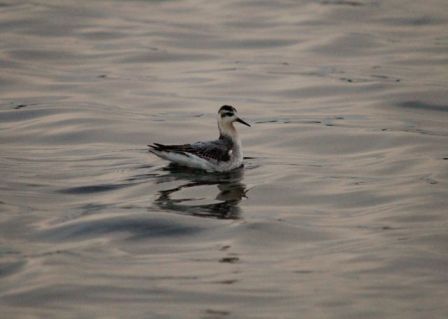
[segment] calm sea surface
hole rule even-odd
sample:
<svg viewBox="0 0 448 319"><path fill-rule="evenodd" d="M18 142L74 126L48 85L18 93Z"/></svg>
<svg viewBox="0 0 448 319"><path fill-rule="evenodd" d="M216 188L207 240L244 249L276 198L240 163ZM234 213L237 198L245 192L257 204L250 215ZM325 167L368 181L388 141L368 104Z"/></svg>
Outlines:
<svg viewBox="0 0 448 319"><path fill-rule="evenodd" d="M448 318L448 2L444 0L418 1L392 0L221 1L21 1L0 1L0 318L52 319L79 318L214 318ZM167 167L165 162L146 152L150 142L183 143L216 138L216 112L222 104L233 104L252 127L239 126L246 156L244 169L220 176Z"/></svg>

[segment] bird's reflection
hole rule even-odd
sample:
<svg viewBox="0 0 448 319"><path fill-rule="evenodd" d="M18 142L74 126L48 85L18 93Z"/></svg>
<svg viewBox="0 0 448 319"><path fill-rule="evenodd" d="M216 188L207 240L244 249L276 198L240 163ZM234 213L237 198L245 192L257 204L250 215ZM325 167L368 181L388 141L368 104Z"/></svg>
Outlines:
<svg viewBox="0 0 448 319"><path fill-rule="evenodd" d="M162 169L168 173L158 177L158 183L163 183L177 181L186 181L182 184L170 189L159 191L159 195L154 202L160 209L175 211L179 213L205 217L209 217L221 219L236 219L240 218L240 209L238 205L247 192L246 187L241 181L243 177L244 170L242 168L226 173L207 173L173 165L170 165ZM175 193L189 189L207 185L216 185L219 191L214 199L207 199L199 195L199 198L173 198ZM196 203L206 200L213 203Z"/></svg>

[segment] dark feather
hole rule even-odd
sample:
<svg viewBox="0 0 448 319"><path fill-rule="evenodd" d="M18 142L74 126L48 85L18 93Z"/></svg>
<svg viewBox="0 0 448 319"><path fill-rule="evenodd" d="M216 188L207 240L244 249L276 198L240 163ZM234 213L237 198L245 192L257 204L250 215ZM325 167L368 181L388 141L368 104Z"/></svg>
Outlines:
<svg viewBox="0 0 448 319"><path fill-rule="evenodd" d="M236 112L236 110L233 106L227 105L223 105L219 110L218 112L224 111L229 112Z"/></svg>
<svg viewBox="0 0 448 319"><path fill-rule="evenodd" d="M156 151L165 152L173 152L186 155L188 154L192 154L204 159L209 160L214 160L218 162L230 160L230 152L233 147L233 143L231 139L226 137L221 136L218 140L206 142L199 142L191 144L175 145L165 145L157 143L154 143L154 145L147 145L152 149Z"/></svg>

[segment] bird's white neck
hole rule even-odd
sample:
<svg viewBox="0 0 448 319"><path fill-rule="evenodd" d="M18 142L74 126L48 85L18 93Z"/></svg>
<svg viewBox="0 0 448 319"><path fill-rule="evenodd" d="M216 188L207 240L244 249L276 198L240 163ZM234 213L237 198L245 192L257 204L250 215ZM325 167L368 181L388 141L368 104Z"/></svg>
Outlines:
<svg viewBox="0 0 448 319"><path fill-rule="evenodd" d="M235 128L232 122L226 122L226 123L218 121L218 125L220 136L225 136L231 138L235 143L239 143L239 138L238 133Z"/></svg>
<svg viewBox="0 0 448 319"><path fill-rule="evenodd" d="M231 139L232 143L231 160L231 166L237 167L241 165L243 161L242 144L237 131L234 126L232 122L224 122L218 121L218 126L220 134L220 139Z"/></svg>

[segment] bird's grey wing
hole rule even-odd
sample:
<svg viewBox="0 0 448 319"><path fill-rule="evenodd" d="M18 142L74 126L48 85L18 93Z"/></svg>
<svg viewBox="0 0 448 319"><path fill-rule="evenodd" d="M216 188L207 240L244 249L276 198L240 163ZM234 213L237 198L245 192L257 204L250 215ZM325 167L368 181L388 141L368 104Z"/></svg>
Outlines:
<svg viewBox="0 0 448 319"><path fill-rule="evenodd" d="M218 162L226 161L230 160L230 157L232 149L232 142L230 141L220 139L215 141L203 142L198 142L190 145L190 148L188 152L202 158L209 160L214 160Z"/></svg>
<svg viewBox="0 0 448 319"><path fill-rule="evenodd" d="M218 140L206 142L197 142L192 144L174 145L166 145L155 143L152 145L148 145L152 150L166 152L173 152L183 154L192 154L204 159L209 160L214 160L218 162L230 160L230 156L232 148L232 141L225 139L218 139Z"/></svg>

